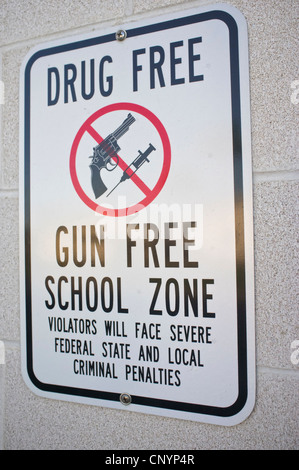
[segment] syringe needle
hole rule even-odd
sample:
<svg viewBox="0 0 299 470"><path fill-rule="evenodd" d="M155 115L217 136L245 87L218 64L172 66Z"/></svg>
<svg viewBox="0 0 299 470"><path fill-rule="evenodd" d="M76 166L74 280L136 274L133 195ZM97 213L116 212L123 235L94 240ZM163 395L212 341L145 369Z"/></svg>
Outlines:
<svg viewBox="0 0 299 470"><path fill-rule="evenodd" d="M108 193L106 197L108 197L117 187L121 182L120 180L117 185Z"/></svg>

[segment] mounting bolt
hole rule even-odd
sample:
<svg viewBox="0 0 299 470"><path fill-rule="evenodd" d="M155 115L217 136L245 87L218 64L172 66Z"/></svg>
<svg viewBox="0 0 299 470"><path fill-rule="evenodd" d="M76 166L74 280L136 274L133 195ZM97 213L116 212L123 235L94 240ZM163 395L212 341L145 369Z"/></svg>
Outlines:
<svg viewBox="0 0 299 470"><path fill-rule="evenodd" d="M132 398L129 394L125 393L122 393L120 396L120 402L124 405L128 405L132 402Z"/></svg>
<svg viewBox="0 0 299 470"><path fill-rule="evenodd" d="M121 41L125 40L127 36L127 32L124 30L118 30L115 35L116 40Z"/></svg>

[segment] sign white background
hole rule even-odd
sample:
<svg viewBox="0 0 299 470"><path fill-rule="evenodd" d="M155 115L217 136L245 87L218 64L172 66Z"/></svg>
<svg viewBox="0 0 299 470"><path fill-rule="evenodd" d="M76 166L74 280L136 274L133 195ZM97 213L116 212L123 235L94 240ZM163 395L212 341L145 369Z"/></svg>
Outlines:
<svg viewBox="0 0 299 470"><path fill-rule="evenodd" d="M126 392L134 398L129 410L154 413L221 424L234 424L245 418L251 410L254 400L253 268L252 241L251 182L247 41L245 20L236 10L229 8L228 12L237 21L240 56L244 215L245 219L245 250L247 326L247 357L249 396L245 406L238 415L227 417L133 404L135 396L224 408L230 407L237 399L239 390L237 308L234 169L231 81L230 32L224 21L213 19L170 28L117 41L45 55L32 62L30 73L30 195L32 319L32 363L35 376L41 383L81 389L99 390L119 394ZM155 115L162 123L168 135L171 147L171 164L167 181L153 203L136 214L123 218L105 217L87 207L75 191L70 175L70 153L75 136L88 117L105 106L125 102L141 105ZM67 309L62 312L57 306L57 281L61 275L68 279L63 288L64 300L70 301L70 279L82 276L84 293L86 279L91 276L97 278L99 289L102 277L110 277L114 284L114 294L116 300L116 278L121 278L123 306L130 311L126 314L117 313L116 301L112 312ZM133 112L136 121L119 141L120 155L129 164L151 142L156 148L138 174L151 189L163 165L163 148L157 132L144 117ZM72 227L77 225L79 238L81 225L86 225L89 240L89 227L103 225L108 236L105 241L106 266L90 267L90 257L82 269L73 265L71 251ZM149 268L144 267L143 236L138 237L132 251L133 267L127 267L125 224L140 224L140 230L131 233L142 235L143 224L152 223L159 227L160 239L156 246L160 267L154 267L151 256ZM180 386L136 381L125 377L125 364L179 370ZM124 408L120 402L81 397L36 388L27 377L26 358L28 351L24 294L23 299L23 365L25 380L34 391L43 395L119 408ZM50 331L48 320L50 316L96 320L97 335L84 335ZM131 181L125 181L107 198L105 193L97 202L103 207L128 207L145 197ZM96 142L86 133L78 147L76 167L80 184L90 199L94 199L89 181L89 157ZM170 325L211 327L211 344L171 341ZM75 359L103 361L115 364L117 379L74 374L73 363ZM94 357L80 356L55 352L54 337L92 341ZM150 89L149 49L158 45L164 49L165 59L162 68L165 86L161 87L156 74L156 88ZM88 66L90 58L95 60L96 79L94 96L89 100L82 99L80 71L82 60ZM183 279L198 280L199 313L197 319L190 308L189 317L184 317ZM182 222L193 220L198 224L188 234L196 240L195 247L190 247L190 260L199 262L196 268L183 268ZM180 310L176 316L170 316L165 309L165 283L170 278L176 279L180 287ZM94 126L103 138L117 128L127 116L129 111L119 110L99 118ZM169 364L168 349L200 350L202 366ZM114 61L105 65L106 74L113 77L113 92L105 98L98 92L97 75L99 60L108 54ZM63 72L65 64L74 64L78 72L75 88L78 100L64 103ZM60 238L70 247L70 262L65 268L57 265L55 250L55 236L58 226L66 226L69 233ZM56 67L61 75L60 98L56 105L47 106L47 74L50 67ZM164 223L178 222L178 227L170 232L177 244L171 248L171 259L179 262L180 268L169 268L164 266ZM102 358L104 340L130 344L130 360ZM161 340L135 338L135 322L161 324ZM200 60L194 61L194 73L204 77L201 81L189 82L188 39L202 37L202 42L194 44L194 54L200 54ZM106 337L104 326L105 319L123 322L127 338ZM176 78L185 78L185 83L170 85L170 43L184 41L174 49L177 57L182 59L175 66ZM208 311L215 313L215 318L202 318L201 279L213 279L206 289L213 297L207 301ZM159 347L159 363L139 361L140 345ZM155 287L149 278L162 278L162 285L156 305L163 315L150 315L149 311ZM133 92L132 51L145 48L145 53L138 56L138 90ZM122 172L119 168L109 174L104 169L100 174L110 190L119 180ZM53 276L56 284L50 286L56 298L55 309L47 309L45 302L51 300L45 286L46 276ZM127 30L177 18L173 15L123 26ZM77 42L76 38L45 46L39 50ZM205 11L193 10L183 14L188 17ZM24 223L24 208L21 202L21 228ZM24 264L21 268L22 288L24 292ZM21 245L22 252L27 249L23 238ZM23 64L22 77L29 58Z"/></svg>

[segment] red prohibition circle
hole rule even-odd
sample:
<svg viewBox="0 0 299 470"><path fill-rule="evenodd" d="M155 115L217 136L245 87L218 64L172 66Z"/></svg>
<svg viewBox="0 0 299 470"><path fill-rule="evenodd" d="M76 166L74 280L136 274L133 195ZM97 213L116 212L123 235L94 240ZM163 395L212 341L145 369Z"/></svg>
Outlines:
<svg viewBox="0 0 299 470"><path fill-rule="evenodd" d="M171 157L171 151L170 142L166 131L160 120L150 111L146 108L137 104L123 102L125 103L117 103L109 105L100 109L90 116L84 123L79 130L75 138L71 149L70 158L70 174L73 185L80 199L90 208L96 212L106 216L117 217L130 215L140 211L151 203L159 194L165 183L169 173ZM138 203L126 208L116 209L106 208L99 205L87 196L83 190L79 182L76 170L76 157L79 144L84 134L94 121L106 114L117 110L126 110L138 113L148 119L155 127L158 132L162 142L163 148L163 167L157 183L147 196Z"/></svg>

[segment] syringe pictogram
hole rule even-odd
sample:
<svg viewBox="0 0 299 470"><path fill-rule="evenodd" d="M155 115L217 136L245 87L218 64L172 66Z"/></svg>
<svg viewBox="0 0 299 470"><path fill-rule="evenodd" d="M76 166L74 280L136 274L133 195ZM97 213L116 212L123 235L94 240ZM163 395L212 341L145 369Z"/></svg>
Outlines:
<svg viewBox="0 0 299 470"><path fill-rule="evenodd" d="M139 154L127 168L125 169L121 178L117 185L111 190L107 196L107 197L115 190L118 185L126 180L131 178L146 161L149 162L149 159L147 158L152 151L156 150L154 146L150 143L148 148L142 153L139 149L138 152ZM135 171L134 171L130 174L127 173L128 169L131 168L132 165L135 169Z"/></svg>

